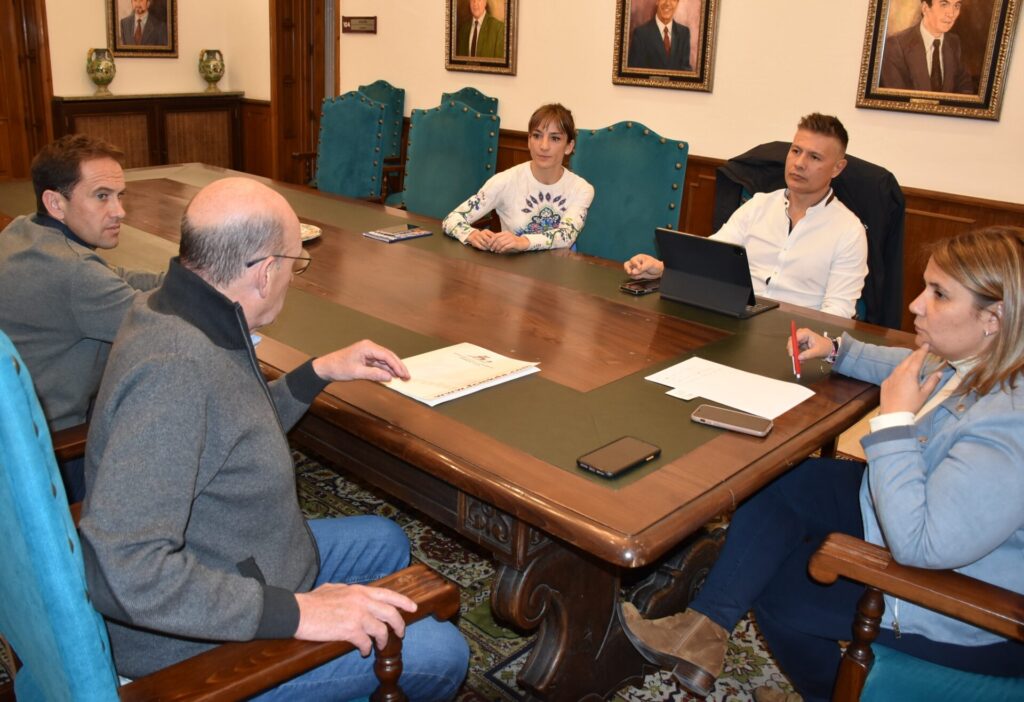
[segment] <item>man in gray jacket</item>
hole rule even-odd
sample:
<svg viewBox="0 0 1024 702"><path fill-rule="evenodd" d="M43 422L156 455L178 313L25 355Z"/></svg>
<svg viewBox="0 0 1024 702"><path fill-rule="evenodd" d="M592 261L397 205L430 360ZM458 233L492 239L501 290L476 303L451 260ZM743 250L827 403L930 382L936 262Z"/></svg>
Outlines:
<svg viewBox="0 0 1024 702"><path fill-rule="evenodd" d="M290 280L311 263L301 246L299 220L282 196L253 180L228 177L199 191L183 216L179 258L173 259L161 288L135 302L113 346L90 426L86 470L90 487L79 523L92 604L106 617L118 673L134 678L196 654L221 641L295 637L310 640L348 640L367 655L373 641L384 644L387 624L404 637L402 685L411 699L447 699L455 693L468 666L468 649L457 628L428 618L405 630L398 609L414 610L414 602L395 592L361 585L406 566L409 558L408 540L395 524L377 516L305 521L298 505L293 462L285 435L329 381L356 379L383 381L408 378L407 368L394 353L367 340L310 361L268 385L261 374L250 336L253 330L272 322L281 310ZM375 685L371 660L350 653L267 693L273 699L349 699L369 695Z"/></svg>
<svg viewBox="0 0 1024 702"><path fill-rule="evenodd" d="M86 422L89 406L98 388L110 345L137 292L157 287L163 274L112 268L96 251L118 246L126 185L122 168L123 152L105 141L83 135L68 135L43 148L33 161L31 169L37 204L36 214L18 217L0 233L0 326L14 342L35 380L36 390L51 430L58 430ZM61 466L70 501L78 501L85 495L81 459Z"/></svg>

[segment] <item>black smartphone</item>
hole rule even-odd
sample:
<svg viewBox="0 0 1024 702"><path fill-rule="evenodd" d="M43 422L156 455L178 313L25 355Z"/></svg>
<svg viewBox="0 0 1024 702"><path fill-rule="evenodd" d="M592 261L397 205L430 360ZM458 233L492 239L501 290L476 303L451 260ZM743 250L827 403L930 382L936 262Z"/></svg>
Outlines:
<svg viewBox="0 0 1024 702"><path fill-rule="evenodd" d="M702 404L695 409L691 415L692 421L760 437L767 435L773 427L773 422L769 419L737 410L719 407L707 404Z"/></svg>
<svg viewBox="0 0 1024 702"><path fill-rule="evenodd" d="M614 477L632 468L653 460L660 455L660 448L654 445L629 436L625 436L581 456L576 460L579 467L605 477Z"/></svg>
<svg viewBox="0 0 1024 702"><path fill-rule="evenodd" d="M660 279L654 279L652 280L631 280L623 282L620 286L620 291L639 296L649 294L660 290Z"/></svg>

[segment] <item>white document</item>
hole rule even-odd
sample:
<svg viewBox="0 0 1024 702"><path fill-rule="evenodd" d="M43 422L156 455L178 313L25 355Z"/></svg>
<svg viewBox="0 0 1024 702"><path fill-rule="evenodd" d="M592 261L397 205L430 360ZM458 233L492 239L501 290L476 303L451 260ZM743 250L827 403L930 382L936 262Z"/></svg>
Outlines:
<svg viewBox="0 0 1024 702"><path fill-rule="evenodd" d="M450 400L539 371L538 364L509 358L468 343L459 344L403 359L411 375L410 381L392 380L386 386L432 407Z"/></svg>
<svg viewBox="0 0 1024 702"><path fill-rule="evenodd" d="M685 400L700 397L756 415L773 419L814 395L813 391L799 384L777 380L716 363L698 357L694 357L645 378L648 380L672 387L667 394Z"/></svg>

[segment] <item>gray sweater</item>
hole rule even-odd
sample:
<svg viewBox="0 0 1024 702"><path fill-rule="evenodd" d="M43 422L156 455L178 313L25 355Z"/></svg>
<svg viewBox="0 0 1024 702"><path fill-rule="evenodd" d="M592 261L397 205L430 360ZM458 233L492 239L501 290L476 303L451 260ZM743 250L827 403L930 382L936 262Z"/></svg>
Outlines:
<svg viewBox="0 0 1024 702"><path fill-rule="evenodd" d="M35 215L18 217L0 233L0 327L12 340L31 372L40 401L52 430L62 429L85 421L90 401L96 393L110 347L124 316L138 291L151 289L160 284L163 274L132 271L111 267L61 223L51 218Z"/></svg>
<svg viewBox="0 0 1024 702"><path fill-rule="evenodd" d="M135 678L210 648L207 642L293 636L299 620L294 592L310 590L318 571L318 554L297 500L294 469L285 435L326 385L308 363L268 386L260 373L242 309L173 260L162 287L136 301L114 343L91 422L86 467L89 490L79 525L92 603L107 618L117 671Z"/></svg>

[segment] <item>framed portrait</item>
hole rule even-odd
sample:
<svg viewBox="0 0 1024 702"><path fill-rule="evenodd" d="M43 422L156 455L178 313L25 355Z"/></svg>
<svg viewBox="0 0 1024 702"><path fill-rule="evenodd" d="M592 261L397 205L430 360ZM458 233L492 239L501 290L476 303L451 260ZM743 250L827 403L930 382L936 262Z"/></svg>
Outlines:
<svg viewBox="0 0 1024 702"><path fill-rule="evenodd" d="M161 57L174 58L178 56L177 17L177 0L106 0L107 14L107 38L108 46L115 57Z"/></svg>
<svg viewBox="0 0 1024 702"><path fill-rule="evenodd" d="M617 0L612 83L711 92L718 0Z"/></svg>
<svg viewBox="0 0 1024 702"><path fill-rule="evenodd" d="M445 69L450 70L516 75L517 37L517 0L446 0L446 52Z"/></svg>
<svg viewBox="0 0 1024 702"><path fill-rule="evenodd" d="M860 107L996 120L999 116L1007 68L1020 0L870 0L856 105Z"/></svg>

